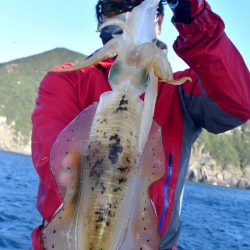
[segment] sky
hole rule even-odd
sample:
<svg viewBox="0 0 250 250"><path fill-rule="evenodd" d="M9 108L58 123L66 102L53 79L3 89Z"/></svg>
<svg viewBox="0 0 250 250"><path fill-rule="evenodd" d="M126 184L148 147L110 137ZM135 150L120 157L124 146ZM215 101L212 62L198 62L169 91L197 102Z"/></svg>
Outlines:
<svg viewBox="0 0 250 250"><path fill-rule="evenodd" d="M95 8L96 0L39 0L1 0L0 7L0 63L44 52L58 47L65 48L88 55L102 46L99 34L96 30L97 22L95 16ZM244 58L249 68L250 64L250 15L249 17L250 4L250 0L207 0L211 6L213 11L220 15L224 21L226 26L226 32L230 38L234 43ZM168 57L174 70L181 70L187 67L185 63L179 58L175 54L172 48L173 43L178 34L175 28L170 21L172 14L168 6L165 6L165 18L162 33L158 38L167 43L169 50Z"/></svg>

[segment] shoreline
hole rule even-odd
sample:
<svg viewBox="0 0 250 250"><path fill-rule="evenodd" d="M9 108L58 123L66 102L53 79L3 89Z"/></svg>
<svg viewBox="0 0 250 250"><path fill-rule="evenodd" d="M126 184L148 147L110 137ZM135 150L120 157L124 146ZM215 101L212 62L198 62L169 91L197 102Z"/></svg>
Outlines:
<svg viewBox="0 0 250 250"><path fill-rule="evenodd" d="M191 161L188 171L186 181L188 181L194 183L200 183L214 186L218 186L228 188L234 188L239 189L250 190L250 179L248 175L249 174L243 175L236 175L236 168L235 171L231 173L230 171L220 170L215 171L210 169L209 166L203 166L196 163L196 167L193 166ZM22 156L29 157L32 159L31 154L31 153L24 152L12 151L0 148L0 153L5 153Z"/></svg>

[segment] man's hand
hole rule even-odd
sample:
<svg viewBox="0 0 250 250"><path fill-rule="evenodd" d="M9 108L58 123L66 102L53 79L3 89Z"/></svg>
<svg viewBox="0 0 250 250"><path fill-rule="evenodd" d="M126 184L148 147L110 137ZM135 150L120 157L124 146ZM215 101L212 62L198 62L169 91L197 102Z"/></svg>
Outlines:
<svg viewBox="0 0 250 250"><path fill-rule="evenodd" d="M193 18L201 13L201 12L204 8L204 4L205 0L167 0L168 3L174 14L174 21L177 22L188 24L192 22Z"/></svg>

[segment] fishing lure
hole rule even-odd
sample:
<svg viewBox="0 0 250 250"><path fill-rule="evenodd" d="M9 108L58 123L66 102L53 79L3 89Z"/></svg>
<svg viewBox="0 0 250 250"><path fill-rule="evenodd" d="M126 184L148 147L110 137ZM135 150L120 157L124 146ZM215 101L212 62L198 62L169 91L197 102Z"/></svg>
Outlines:
<svg viewBox="0 0 250 250"><path fill-rule="evenodd" d="M155 17L159 0L145 0L128 14L126 21L111 19L105 22L100 28L101 29L108 25L117 25L123 27L123 34L112 39L98 52L78 65L62 70L67 71L83 68L109 57L117 56L110 70L109 80L112 90L101 95L99 103L95 103L80 113L60 134L54 144L51 155L51 168L62 194L64 202L42 233L42 238L45 249L92 250L159 249L159 238L157 230L157 216L148 194L149 186L164 175L165 160L160 128L153 120L154 107L156 103L158 78L171 84L180 84L190 79L184 78L174 81L170 63L167 59L166 54L152 42L155 38ZM138 97L145 92L144 102Z"/></svg>

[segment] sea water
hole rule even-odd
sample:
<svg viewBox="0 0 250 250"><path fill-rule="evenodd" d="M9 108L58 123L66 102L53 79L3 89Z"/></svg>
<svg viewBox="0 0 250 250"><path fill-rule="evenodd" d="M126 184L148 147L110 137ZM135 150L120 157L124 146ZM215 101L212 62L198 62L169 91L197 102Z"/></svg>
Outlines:
<svg viewBox="0 0 250 250"><path fill-rule="evenodd" d="M199 184L188 182L185 186L182 214L182 229L179 243L178 250L237 250L250 250L250 190L235 189L209 185ZM31 157L7 152L0 152L0 249L6 249L10 250L19 249L28 250L31 245L31 231L42 222L42 220L36 209L35 205L38 185L38 177L33 167Z"/></svg>

